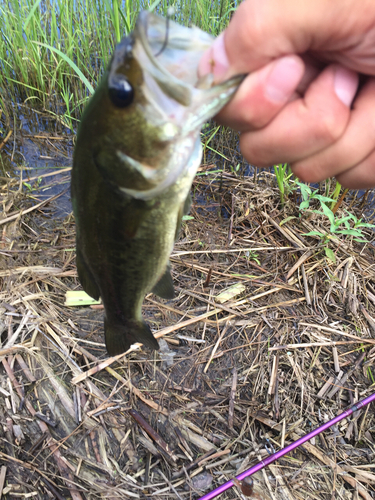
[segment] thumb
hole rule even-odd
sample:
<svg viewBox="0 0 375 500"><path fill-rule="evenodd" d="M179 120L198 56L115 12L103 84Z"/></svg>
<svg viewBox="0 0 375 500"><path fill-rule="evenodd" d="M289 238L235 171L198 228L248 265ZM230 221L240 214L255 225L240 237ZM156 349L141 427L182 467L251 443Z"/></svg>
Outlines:
<svg viewBox="0 0 375 500"><path fill-rule="evenodd" d="M351 25L345 19L350 1L340 2L328 2L324 0L317 0L306 2L299 0L246 0L239 6L229 24L228 28L218 37L202 57L199 67L199 74L213 73L217 82L235 75L248 73L266 65L273 60L287 55L296 54L300 55L308 51L324 52L337 49L342 39L347 36L345 25Z"/></svg>

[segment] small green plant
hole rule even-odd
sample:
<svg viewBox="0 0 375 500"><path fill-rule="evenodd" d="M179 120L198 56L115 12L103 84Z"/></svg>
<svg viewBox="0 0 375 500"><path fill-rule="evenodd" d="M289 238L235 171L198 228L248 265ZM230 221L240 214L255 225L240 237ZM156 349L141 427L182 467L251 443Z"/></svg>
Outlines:
<svg viewBox="0 0 375 500"><path fill-rule="evenodd" d="M23 184L27 189L30 193L35 190L39 188L42 183L43 179L42 177L38 177L33 184L33 185L26 181L23 181Z"/></svg>
<svg viewBox="0 0 375 500"><path fill-rule="evenodd" d="M239 163L235 166L237 167L233 167L231 164L230 168L232 173L236 175L238 172L240 168L240 163Z"/></svg>
<svg viewBox="0 0 375 500"><path fill-rule="evenodd" d="M201 138L203 151L203 164L207 163L208 152L210 151L217 155L221 156L225 160L229 162L230 160L223 154L219 150L212 147L210 145L211 142L214 141L215 137L219 135L225 129L219 125L212 129L209 123L208 126L204 128L201 134Z"/></svg>
<svg viewBox="0 0 375 500"><path fill-rule="evenodd" d="M331 235L340 235L351 236L354 241L365 243L366 241L363 236L362 231L363 228L373 228L375 225L362 222L362 219L357 220L356 216L345 210L348 214L347 216L340 218L336 217L328 206L323 203L321 203L322 211L314 210L313 212L326 215L330 222L330 231ZM326 239L327 235L317 231L311 231L305 235L316 235Z"/></svg>
<svg viewBox="0 0 375 500"><path fill-rule="evenodd" d="M316 236L320 237L326 255L331 261L336 262L335 255L328 245L330 238L337 236L349 236L352 240L363 243L367 242L364 238L362 231L365 228L374 228L375 225L363 222L354 215L345 210L348 215L340 218L336 217L332 211L325 203L321 202L322 211L316 210L311 210L318 214L324 214L329 219L330 223L329 233L323 233L320 231L314 230L303 234L307 236Z"/></svg>
<svg viewBox="0 0 375 500"><path fill-rule="evenodd" d="M329 233L314 230L303 234L306 236L319 236L326 255L331 261L335 262L336 258L334 253L329 247L329 242L332 237L343 236L351 237L352 240L363 243L366 242L363 235L363 229L368 228L375 228L374 224L367 223L357 218L354 214L350 213L346 210L347 215L340 218L336 216L332 209L335 205L341 188L341 184L337 183L333 194L333 198L319 194L318 189L312 190L309 186L298 181L296 183L300 189L302 200L298 209L302 212L307 211L326 216L330 223ZM320 204L320 210L310 208L310 203L316 199ZM330 203L331 209L327 204Z"/></svg>
<svg viewBox="0 0 375 500"><path fill-rule="evenodd" d="M245 253L246 257L249 261L253 261L260 265L259 254L253 251L246 251Z"/></svg>
<svg viewBox="0 0 375 500"><path fill-rule="evenodd" d="M341 189L341 185L337 180L336 183L335 188L332 194L332 197L333 201L330 206L331 210L333 210L337 202Z"/></svg>
<svg viewBox="0 0 375 500"><path fill-rule="evenodd" d="M289 165L286 163L284 164L279 164L274 166L274 170L276 177L277 182L280 193L280 198L281 206L283 207L285 203L286 199L292 191L296 189L294 183L290 182L291 178L293 174Z"/></svg>
<svg viewBox="0 0 375 500"><path fill-rule="evenodd" d="M302 200L300 204L299 209L301 211L307 210L310 206L311 201L316 200L320 202L321 206L327 203L336 201L332 198L328 197L329 196L319 195L319 189L313 190L307 185L299 181L296 181L295 184L300 188ZM321 212L316 212L319 213Z"/></svg>

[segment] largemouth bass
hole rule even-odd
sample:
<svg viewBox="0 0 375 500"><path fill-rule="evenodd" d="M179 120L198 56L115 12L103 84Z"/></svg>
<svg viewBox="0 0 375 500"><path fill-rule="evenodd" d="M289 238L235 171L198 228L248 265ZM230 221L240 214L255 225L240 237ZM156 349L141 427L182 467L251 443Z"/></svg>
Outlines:
<svg viewBox="0 0 375 500"><path fill-rule="evenodd" d="M77 268L79 278L85 291L95 299L102 298L105 310L105 339L108 352L112 356L126 351L134 342L140 342L153 349L158 349L158 343L142 318L141 309L145 295L151 291L163 298L171 299L174 295L169 259L183 216L189 209L189 191L201 158L200 130L203 123L219 111L229 101L240 81L240 77L211 87L209 79L199 80L197 74L198 63L203 53L212 43L212 37L197 28L187 28L144 11L138 18L134 32L122 40L116 48L108 70L86 108L81 121L75 148L71 188L74 214L76 219Z"/></svg>

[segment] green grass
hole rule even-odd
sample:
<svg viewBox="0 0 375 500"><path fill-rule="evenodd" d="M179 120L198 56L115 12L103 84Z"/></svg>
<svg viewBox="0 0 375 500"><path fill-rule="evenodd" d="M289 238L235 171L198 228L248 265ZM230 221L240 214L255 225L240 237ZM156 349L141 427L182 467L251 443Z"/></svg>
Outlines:
<svg viewBox="0 0 375 500"><path fill-rule="evenodd" d="M8 103L25 102L31 106L58 115L69 128L74 129L87 99L95 88L96 84L108 63L115 44L125 34L132 30L139 11L149 9L164 15L171 4L175 7L175 20L184 25L194 24L215 35L221 32L227 24L234 7L233 0L179 0L173 4L164 0L148 1L134 0L133 2L116 0L10 0L0 5L0 84L2 99L6 99Z"/></svg>

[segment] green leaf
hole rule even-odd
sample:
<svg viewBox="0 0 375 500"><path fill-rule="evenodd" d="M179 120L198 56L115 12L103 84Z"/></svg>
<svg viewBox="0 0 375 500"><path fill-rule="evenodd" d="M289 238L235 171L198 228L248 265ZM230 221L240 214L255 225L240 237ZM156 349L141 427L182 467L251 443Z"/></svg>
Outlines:
<svg viewBox="0 0 375 500"><path fill-rule="evenodd" d="M119 13L125 25L125 31L126 35L129 35L132 30L131 31L131 26L126 17L121 10L122 9L119 9Z"/></svg>
<svg viewBox="0 0 375 500"><path fill-rule="evenodd" d="M290 221L291 220L298 218L294 216L290 216L286 218L279 223L280 227L281 226L286 223Z"/></svg>
<svg viewBox="0 0 375 500"><path fill-rule="evenodd" d="M302 197L305 202L308 199L312 192L310 188L305 184L298 182L297 183L297 184L300 188Z"/></svg>
<svg viewBox="0 0 375 500"><path fill-rule="evenodd" d="M358 230L354 229L345 229L337 231L337 234L348 235L359 237L363 237L362 232Z"/></svg>
<svg viewBox="0 0 375 500"><path fill-rule="evenodd" d="M32 43L42 46L56 53L64 60L68 63L70 67L74 70L91 94L94 94L94 88L82 72L78 67L68 56L58 49L42 42L32 41Z"/></svg>
<svg viewBox="0 0 375 500"><path fill-rule="evenodd" d="M36 10L41 2L41 0L36 0L36 1L32 7L25 21L23 28L26 33L26 31L27 27Z"/></svg>
<svg viewBox="0 0 375 500"><path fill-rule="evenodd" d="M358 227L365 228L374 228L375 226L374 224L367 223L363 223L359 221L359 222L355 224L355 228L360 228Z"/></svg>
<svg viewBox="0 0 375 500"><path fill-rule="evenodd" d="M302 235L307 236L312 236L316 235L317 236L324 237L324 234L318 231L311 231L307 233L302 233Z"/></svg>
<svg viewBox="0 0 375 500"><path fill-rule="evenodd" d="M314 197L323 203L328 202L334 202L335 200L329 197L328 197L321 195L317 195Z"/></svg>
<svg viewBox="0 0 375 500"><path fill-rule="evenodd" d="M351 219L349 216L348 217L344 217L340 219L336 219L336 223L338 226L342 224L344 224Z"/></svg>
<svg viewBox="0 0 375 500"><path fill-rule="evenodd" d="M324 213L328 218L331 224L334 224L335 220L335 216L332 211L328 206L323 203L321 203L321 207Z"/></svg>
<svg viewBox="0 0 375 500"><path fill-rule="evenodd" d="M153 12L159 4L162 1L160 0L155 0L151 5L148 10L151 12Z"/></svg>
<svg viewBox="0 0 375 500"><path fill-rule="evenodd" d="M324 248L326 256L326 257L334 263L336 263L336 257L334 253L330 248L326 247Z"/></svg>

